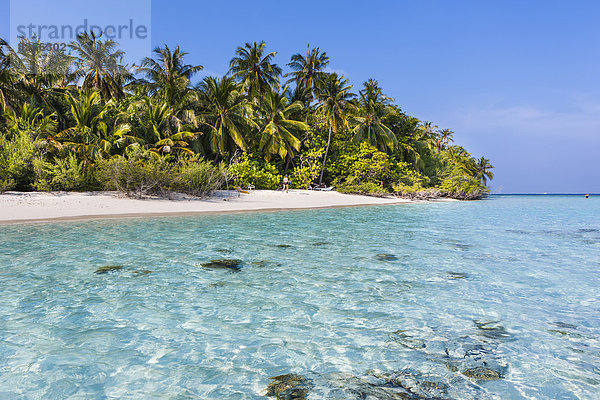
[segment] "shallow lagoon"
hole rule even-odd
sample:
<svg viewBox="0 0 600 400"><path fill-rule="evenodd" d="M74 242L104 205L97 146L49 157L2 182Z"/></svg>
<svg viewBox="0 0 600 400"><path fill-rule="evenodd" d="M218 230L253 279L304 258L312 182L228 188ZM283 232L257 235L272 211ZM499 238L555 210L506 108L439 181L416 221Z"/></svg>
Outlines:
<svg viewBox="0 0 600 400"><path fill-rule="evenodd" d="M176 217L0 226L0 398L147 398L264 399L272 376L292 373L302 377L309 399L398 398L399 392L410 398L594 398L600 390L600 198L557 196L495 196L480 202L438 203L272 213ZM214 260L242 260L238 268L206 268Z"/></svg>

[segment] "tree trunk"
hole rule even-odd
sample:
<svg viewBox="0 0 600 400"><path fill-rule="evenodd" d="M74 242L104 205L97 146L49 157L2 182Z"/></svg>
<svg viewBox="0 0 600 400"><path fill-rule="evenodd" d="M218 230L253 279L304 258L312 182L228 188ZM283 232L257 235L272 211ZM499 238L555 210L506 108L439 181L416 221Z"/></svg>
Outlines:
<svg viewBox="0 0 600 400"><path fill-rule="evenodd" d="M330 145L332 130L332 128L330 124L329 131L328 140L324 157L323 164L320 176L319 185L321 185L325 168L328 152Z"/></svg>
<svg viewBox="0 0 600 400"><path fill-rule="evenodd" d="M287 159L285 167L285 172L287 175L289 166L291 159L288 152L287 158L286 156Z"/></svg>

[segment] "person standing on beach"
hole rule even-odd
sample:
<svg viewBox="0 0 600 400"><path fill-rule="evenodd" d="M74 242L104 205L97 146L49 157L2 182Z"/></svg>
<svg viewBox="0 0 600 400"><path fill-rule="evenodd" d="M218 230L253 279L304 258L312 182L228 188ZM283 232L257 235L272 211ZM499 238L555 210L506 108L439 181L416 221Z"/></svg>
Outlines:
<svg viewBox="0 0 600 400"><path fill-rule="evenodd" d="M282 192L286 191L284 192L288 193L289 192L289 188L290 180L288 176L289 175L285 175L283 179L283 187Z"/></svg>

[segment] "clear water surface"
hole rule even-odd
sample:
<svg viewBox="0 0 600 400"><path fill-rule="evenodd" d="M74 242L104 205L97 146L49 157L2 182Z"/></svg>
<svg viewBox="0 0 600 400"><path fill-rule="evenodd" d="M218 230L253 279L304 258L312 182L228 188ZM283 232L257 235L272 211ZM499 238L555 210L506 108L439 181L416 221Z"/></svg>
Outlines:
<svg viewBox="0 0 600 400"><path fill-rule="evenodd" d="M67 222L0 226L0 399L143 398L265 399L269 377L292 373L302 376L307 399L393 399L397 398L510 399L587 399L600 398L600 198L561 196L495 196L480 202L435 203L288 212ZM222 258L243 260L241 271L202 268L201 263ZM110 264L124 267L101 275L96 270Z"/></svg>

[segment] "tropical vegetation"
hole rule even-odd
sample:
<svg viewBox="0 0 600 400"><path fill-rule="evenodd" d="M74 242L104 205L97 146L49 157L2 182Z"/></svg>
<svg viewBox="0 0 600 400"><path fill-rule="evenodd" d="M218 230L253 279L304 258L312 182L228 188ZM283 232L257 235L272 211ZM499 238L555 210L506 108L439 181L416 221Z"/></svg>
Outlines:
<svg viewBox="0 0 600 400"><path fill-rule="evenodd" d="M287 72L275 62L276 54L263 42L246 43L235 50L227 76L200 76L203 66L186 63L187 52L165 45L133 67L125 65L117 43L92 34L82 34L65 50L44 48L34 41L25 40L17 52L4 41L0 41L0 190L119 190L131 195L176 191L206 196L216 189L234 185L270 189L279 188L283 175L290 175L294 188L309 188L316 185L334 185L341 192L373 194L394 193L405 196L447 196L469 199L483 196L493 175L491 162L483 157L477 159L453 141L454 132L406 114L373 78L355 89L345 77L329 70L330 59L325 51L315 47L291 56Z"/></svg>

